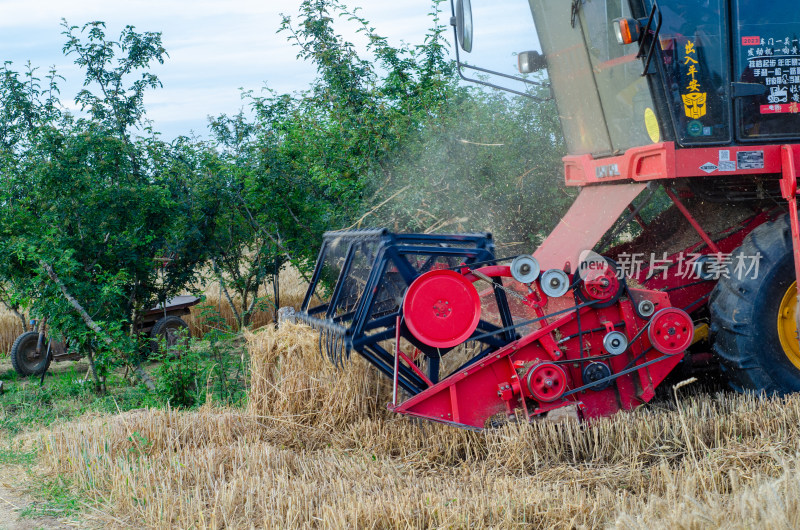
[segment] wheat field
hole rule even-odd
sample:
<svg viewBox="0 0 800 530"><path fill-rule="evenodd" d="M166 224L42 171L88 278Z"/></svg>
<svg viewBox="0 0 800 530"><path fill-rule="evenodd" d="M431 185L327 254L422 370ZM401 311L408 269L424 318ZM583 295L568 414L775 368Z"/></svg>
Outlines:
<svg viewBox="0 0 800 530"><path fill-rule="evenodd" d="M35 436L46 473L66 475L96 507L92 515L110 527L185 528L404 528L415 527L454 528L594 528L795 528L800 526L800 397L773 399L728 394L695 396L618 415L588 427L575 423L512 424L478 433L391 415L385 408L390 392L384 380L357 358L343 370L334 369L319 353L317 336L304 326L288 325L277 331L269 327L247 336L252 363L250 402L247 411L218 409L208 406L193 412L150 410L72 422Z"/></svg>
<svg viewBox="0 0 800 530"><path fill-rule="evenodd" d="M18 317L13 313L9 311L2 306L0 306L0 354L7 354L10 350L14 341L23 331L22 323Z"/></svg>
<svg viewBox="0 0 800 530"><path fill-rule="evenodd" d="M196 337L201 337L213 329L220 328L222 323L229 329L238 330L238 323L233 311L218 282L210 281L202 286L206 298L203 302L191 308L191 314L184 317L190 327L192 335ZM281 270L279 278L280 294L280 305L293 307L299 309L308 285L302 274L296 269L292 267L286 267ZM266 301L253 313L249 328L258 329L274 321L275 315L274 306L270 301ZM238 312L242 312L242 302L240 297L232 296L232 301ZM270 297L274 289L270 283L261 293L263 297L265 291Z"/></svg>

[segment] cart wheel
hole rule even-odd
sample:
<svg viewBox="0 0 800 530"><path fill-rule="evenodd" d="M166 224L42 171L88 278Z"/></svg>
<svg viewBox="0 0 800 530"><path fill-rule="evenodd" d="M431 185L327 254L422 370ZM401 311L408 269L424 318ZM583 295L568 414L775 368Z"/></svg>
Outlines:
<svg viewBox="0 0 800 530"><path fill-rule="evenodd" d="M188 346L189 332L189 326L184 320L176 316L166 316L157 321L150 332L151 340L151 349L154 354L162 353L166 353L173 356L179 354L179 345ZM166 344L166 351L162 351L162 344Z"/></svg>
<svg viewBox="0 0 800 530"><path fill-rule="evenodd" d="M47 338L40 354L37 354L36 349L39 336L39 332L31 331L21 334L15 341L12 346L10 354L11 362L14 369L20 376L25 377L32 375L39 375L46 371L49 366L52 359L47 357Z"/></svg>

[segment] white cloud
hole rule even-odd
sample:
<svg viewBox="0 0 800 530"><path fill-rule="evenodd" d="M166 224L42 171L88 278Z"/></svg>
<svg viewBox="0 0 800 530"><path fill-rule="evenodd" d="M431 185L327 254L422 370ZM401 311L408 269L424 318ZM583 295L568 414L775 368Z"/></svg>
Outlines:
<svg viewBox="0 0 800 530"><path fill-rule="evenodd" d="M288 92L305 88L315 75L313 67L296 59L297 49L287 42L287 34L275 34L281 22L281 13L296 16L301 0L250 0L228 1L128 0L122 3L103 0L40 1L4 0L0 4L0 61L13 60L19 69L27 58L45 71L52 65L57 65L59 72L70 79L61 96L69 100L80 88L81 74L61 52L64 41L60 24L62 17L77 26L93 20L106 20L109 37L116 37L124 25L133 25L140 31L161 31L170 57L165 64L154 69L164 84L164 89L151 93L146 100L151 118L167 137L187 132L176 127L189 125L197 132L205 131L206 116L237 112L241 105L239 88L258 90L266 83L278 92ZM431 0L405 0L400 2L344 0L350 6L361 6L359 13L392 42L420 43L432 23L428 15L431 7ZM526 0L493 1L491 12L500 15L501 26L495 32L501 34L520 23L517 17L503 17L503 4L519 4L527 10ZM337 19L337 31L358 45L364 45L363 37L355 33L355 23ZM443 20L449 20L449 5L445 5ZM488 50L489 38L482 42ZM484 12L476 7L476 16ZM500 55L509 58L508 51Z"/></svg>

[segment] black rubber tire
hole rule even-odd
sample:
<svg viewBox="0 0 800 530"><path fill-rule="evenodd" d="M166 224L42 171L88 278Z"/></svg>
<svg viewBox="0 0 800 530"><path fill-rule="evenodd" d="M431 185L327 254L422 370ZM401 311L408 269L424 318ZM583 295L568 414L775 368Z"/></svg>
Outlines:
<svg viewBox="0 0 800 530"><path fill-rule="evenodd" d="M177 345L182 336L184 345L188 345L189 331L189 326L182 318L175 316L166 316L157 321L151 330L150 335L151 339L151 349L154 354L162 353L160 349L162 344L166 343L169 353L175 354L172 348Z"/></svg>
<svg viewBox="0 0 800 530"><path fill-rule="evenodd" d="M753 230L733 254L730 278L721 278L712 292L709 304L711 316L711 337L714 350L731 387L740 392L749 391L777 395L800 391L800 372L783 351L778 333L778 309L785 294L795 279L791 231L788 216L784 215L773 222L766 223ZM740 279L733 271L738 255L755 256L761 254L757 278L753 279L751 273Z"/></svg>
<svg viewBox="0 0 800 530"><path fill-rule="evenodd" d="M10 353L10 357L13 368L21 377L26 377L32 375L40 375L48 369L53 357L47 356L47 340L45 342L41 356L37 358L35 352L39 337L39 332L31 331L21 334L13 343Z"/></svg>

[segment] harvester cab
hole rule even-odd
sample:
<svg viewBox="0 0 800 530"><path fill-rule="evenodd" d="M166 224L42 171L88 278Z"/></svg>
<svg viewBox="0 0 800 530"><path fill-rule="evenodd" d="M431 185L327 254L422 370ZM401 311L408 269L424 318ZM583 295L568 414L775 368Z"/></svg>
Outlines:
<svg viewBox="0 0 800 530"><path fill-rule="evenodd" d="M656 388L681 362L719 365L734 388L773 394L800 391L800 345L797 332L797 280L800 276L800 235L796 199L800 143L800 12L787 0L760 3L732 0L530 0L532 51L518 51L519 77L465 63L461 57L478 45L470 0L451 3L459 73L463 78L497 88L492 76L523 86L510 91L534 99L548 93L554 98L569 153L563 158L566 185L581 188L577 198L550 236L530 255L496 257L490 234L433 235L393 234L385 230L327 233L299 318L320 330L328 355L337 363L356 351L394 383L393 411L465 427L482 428L490 421L514 415L529 420L563 409L587 420L640 406L654 398ZM648 222L641 212L658 195L672 205Z"/></svg>

